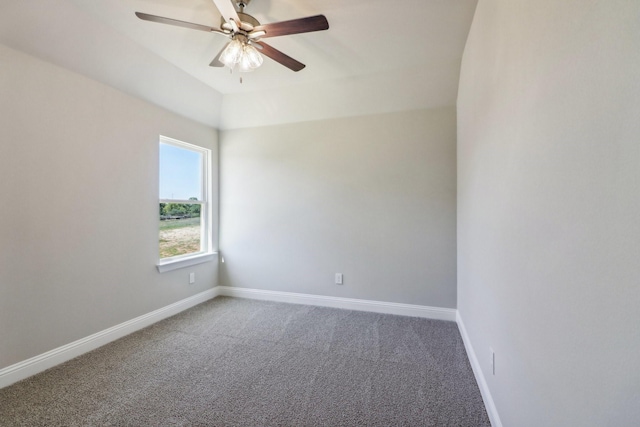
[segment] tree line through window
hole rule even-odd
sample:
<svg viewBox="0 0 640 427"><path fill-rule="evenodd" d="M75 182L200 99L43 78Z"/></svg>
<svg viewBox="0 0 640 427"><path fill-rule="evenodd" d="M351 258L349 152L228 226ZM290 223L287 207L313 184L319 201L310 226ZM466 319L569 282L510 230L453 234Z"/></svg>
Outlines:
<svg viewBox="0 0 640 427"><path fill-rule="evenodd" d="M160 220L182 219L187 218L200 217L201 208L199 204L171 203L160 203ZM198 200L194 197L189 200Z"/></svg>

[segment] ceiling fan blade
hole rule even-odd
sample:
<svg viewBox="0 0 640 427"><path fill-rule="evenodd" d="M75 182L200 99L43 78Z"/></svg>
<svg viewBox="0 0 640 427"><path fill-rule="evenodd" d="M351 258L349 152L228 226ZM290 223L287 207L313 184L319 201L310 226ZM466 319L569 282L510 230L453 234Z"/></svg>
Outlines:
<svg viewBox="0 0 640 427"><path fill-rule="evenodd" d="M231 0L213 0L213 2L219 11L223 19L227 22L231 20L235 21L237 23L241 22L233 4Z"/></svg>
<svg viewBox="0 0 640 427"><path fill-rule="evenodd" d="M135 12L137 17L143 20L160 23L192 29L208 32L214 32L223 34L227 35L223 31L217 28L207 26L173 19L139 12Z"/></svg>
<svg viewBox="0 0 640 427"><path fill-rule="evenodd" d="M222 54L228 45L229 44L225 44L225 45L216 56L209 65L209 66L214 67L223 67L226 65L219 60L219 59Z"/></svg>
<svg viewBox="0 0 640 427"><path fill-rule="evenodd" d="M254 44L259 50L260 53L268 57L290 69L297 72L305 68L305 65L299 62L278 50L263 42L255 43Z"/></svg>
<svg viewBox="0 0 640 427"><path fill-rule="evenodd" d="M318 15L309 17L274 23L261 25L254 28L254 31L259 31L263 30L267 32L262 38L310 32L325 30L329 29L329 23L324 15Z"/></svg>

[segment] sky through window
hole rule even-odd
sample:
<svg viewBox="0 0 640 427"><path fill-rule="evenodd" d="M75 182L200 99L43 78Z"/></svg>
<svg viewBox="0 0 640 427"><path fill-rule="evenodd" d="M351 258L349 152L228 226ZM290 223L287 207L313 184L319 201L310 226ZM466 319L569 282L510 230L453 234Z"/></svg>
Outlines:
<svg viewBox="0 0 640 427"><path fill-rule="evenodd" d="M161 142L160 147L160 199L168 199L187 200L192 197L196 197L202 201L201 189L202 159L203 154Z"/></svg>

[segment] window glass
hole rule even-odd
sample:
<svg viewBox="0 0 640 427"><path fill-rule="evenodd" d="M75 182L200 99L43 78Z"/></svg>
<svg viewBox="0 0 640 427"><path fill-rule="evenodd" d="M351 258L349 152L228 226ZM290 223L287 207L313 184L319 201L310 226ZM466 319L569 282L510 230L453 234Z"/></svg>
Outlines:
<svg viewBox="0 0 640 427"><path fill-rule="evenodd" d="M202 200L202 162L203 153L197 152L170 144L160 142L160 199L188 200L194 198L197 200Z"/></svg>
<svg viewBox="0 0 640 427"><path fill-rule="evenodd" d="M209 150L179 141L161 137L159 148L160 155L159 170L159 186L160 190L159 205L159 255L161 262L173 259L201 253L210 252L208 239L209 221L208 217L209 203L207 199L207 183L206 178L209 174L208 167Z"/></svg>

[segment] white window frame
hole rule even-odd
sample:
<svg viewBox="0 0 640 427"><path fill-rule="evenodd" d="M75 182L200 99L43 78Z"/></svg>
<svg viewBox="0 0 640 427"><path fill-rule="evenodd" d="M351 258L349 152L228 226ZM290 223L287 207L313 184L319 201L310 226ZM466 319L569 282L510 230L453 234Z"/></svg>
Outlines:
<svg viewBox="0 0 640 427"><path fill-rule="evenodd" d="M175 139L160 135L159 139L158 147L162 144L168 144L176 147L193 151L202 154L202 174L201 178L202 192L202 200L194 201L194 200L160 199L158 203L170 203L199 204L201 207L201 248L200 252L158 259L157 270L161 273L202 263L212 261L215 254L213 250L212 233L212 222L213 218L212 205L212 190L211 186L212 162L212 150ZM158 216L158 230L160 225L160 219Z"/></svg>

